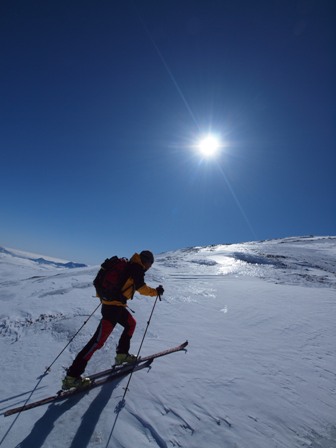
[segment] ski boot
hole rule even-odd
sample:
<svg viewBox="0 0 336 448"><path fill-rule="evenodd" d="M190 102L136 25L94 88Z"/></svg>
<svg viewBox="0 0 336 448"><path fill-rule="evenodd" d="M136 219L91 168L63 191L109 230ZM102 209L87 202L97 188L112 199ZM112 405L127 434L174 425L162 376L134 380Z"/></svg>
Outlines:
<svg viewBox="0 0 336 448"><path fill-rule="evenodd" d="M124 354L122 353L118 353L115 358L115 363L116 365L120 365L124 363L133 363L137 361L137 356L128 353Z"/></svg>
<svg viewBox="0 0 336 448"><path fill-rule="evenodd" d="M66 391L74 388L77 389L81 389L87 387L91 385L91 381L90 378L82 377L73 377L68 375L63 379L62 384L62 390Z"/></svg>

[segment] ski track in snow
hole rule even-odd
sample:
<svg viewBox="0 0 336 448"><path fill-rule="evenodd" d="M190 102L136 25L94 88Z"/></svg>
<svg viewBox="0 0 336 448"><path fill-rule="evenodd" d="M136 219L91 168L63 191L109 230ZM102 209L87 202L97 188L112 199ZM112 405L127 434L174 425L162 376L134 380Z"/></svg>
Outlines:
<svg viewBox="0 0 336 448"><path fill-rule="evenodd" d="M336 334L334 322L336 307L336 237L296 237L270 241L188 248L158 255L154 267L145 275L149 285L164 284L165 292L162 302L158 302L143 348L144 355L189 339L188 353L178 353L156 360L150 370L135 372L126 399L126 406L116 411L125 383L124 379L59 404L34 409L21 414L17 424L12 416L5 418L0 429L0 445L4 448L19 448L131 447L244 448L336 448L335 403L336 357ZM18 252L13 257L10 251L2 250L0 254L0 344L3 364L0 402L2 411L24 403L36 385L36 380L97 306L91 283L99 266L71 269L52 263L33 262L34 256L21 259ZM59 387L63 369L93 333L101 317L97 311L34 392L32 399L38 399L54 393ZM136 310L137 329L131 344L135 353L143 334L153 301L137 294L130 306ZM88 374L109 367L121 329L117 327L102 350L98 351L88 366Z"/></svg>

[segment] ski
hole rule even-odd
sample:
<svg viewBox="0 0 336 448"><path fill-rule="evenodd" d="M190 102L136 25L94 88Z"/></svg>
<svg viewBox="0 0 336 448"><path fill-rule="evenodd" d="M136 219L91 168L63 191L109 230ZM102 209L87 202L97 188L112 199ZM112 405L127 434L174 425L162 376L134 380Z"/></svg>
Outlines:
<svg viewBox="0 0 336 448"><path fill-rule="evenodd" d="M154 354L139 358L136 362L117 366L112 366L112 368L88 376L92 382L89 386L81 388L65 391L61 390L56 394L34 402L29 403L22 406L10 409L4 412L4 416L9 416L23 411L54 402L63 400L76 394L80 393L84 393L94 388L104 384L122 376L150 366L154 359L172 353L184 350L188 344L188 340L179 345Z"/></svg>
<svg viewBox="0 0 336 448"><path fill-rule="evenodd" d="M139 359L132 363L112 366L112 368L87 376L92 380L117 372L124 367L131 366L135 366L143 362L151 360L176 352L184 350L187 345L188 345L188 341L186 341L181 344L175 347L170 348L150 355L144 357L140 357Z"/></svg>
<svg viewBox="0 0 336 448"><path fill-rule="evenodd" d="M90 385L82 388L72 389L65 391L61 390L56 394L37 401L26 404L25 405L10 409L4 412L5 417L47 404L54 402L60 401L68 398L74 395L87 392L94 388L116 379L119 377L141 369L149 367L153 360L149 360L142 363L137 364L139 365L127 365L115 372L93 381Z"/></svg>

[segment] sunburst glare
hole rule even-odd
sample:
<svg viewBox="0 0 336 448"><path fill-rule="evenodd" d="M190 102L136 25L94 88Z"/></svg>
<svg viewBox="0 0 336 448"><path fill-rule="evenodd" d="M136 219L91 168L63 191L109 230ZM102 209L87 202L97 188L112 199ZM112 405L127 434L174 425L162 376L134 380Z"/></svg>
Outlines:
<svg viewBox="0 0 336 448"><path fill-rule="evenodd" d="M222 146L220 139L216 136L211 134L208 135L203 137L198 141L197 147L198 151L205 157L208 158L212 158L216 156L219 152Z"/></svg>

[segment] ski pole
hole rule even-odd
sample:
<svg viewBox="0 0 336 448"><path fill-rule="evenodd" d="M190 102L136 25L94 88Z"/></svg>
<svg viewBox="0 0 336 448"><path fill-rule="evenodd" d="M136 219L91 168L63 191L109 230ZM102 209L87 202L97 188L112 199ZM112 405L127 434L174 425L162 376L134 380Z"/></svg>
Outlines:
<svg viewBox="0 0 336 448"><path fill-rule="evenodd" d="M160 294L157 294L151 313L149 318L147 324L141 343L137 354L137 360L139 357L140 353L146 334L152 317L158 298L161 302L161 298ZM125 389L121 402L124 402L125 397L127 393L132 376L136 365L134 365L134 367L131 372L126 386Z"/></svg>
<svg viewBox="0 0 336 448"><path fill-rule="evenodd" d="M46 375L50 370L52 366L57 360L61 355L74 339L81 330L86 324L96 311L101 305L101 303L99 303L99 304L84 322L83 324L74 335L67 344L57 356L53 361L46 369L42 376L42 377Z"/></svg>

